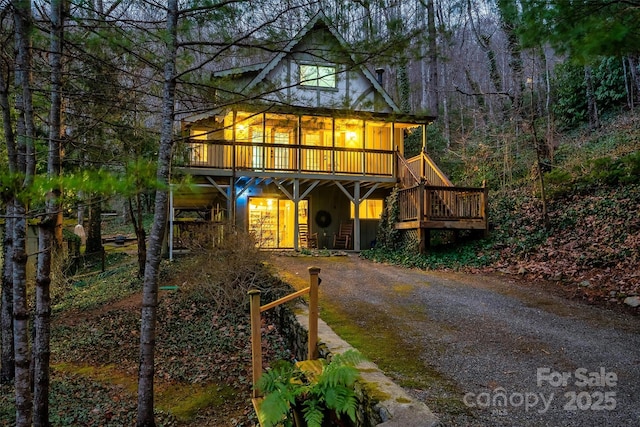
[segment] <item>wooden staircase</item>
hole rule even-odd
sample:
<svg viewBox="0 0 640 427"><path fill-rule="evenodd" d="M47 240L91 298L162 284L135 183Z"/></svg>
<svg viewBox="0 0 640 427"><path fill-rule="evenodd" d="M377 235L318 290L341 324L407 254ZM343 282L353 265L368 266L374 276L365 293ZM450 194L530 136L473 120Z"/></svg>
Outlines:
<svg viewBox="0 0 640 427"><path fill-rule="evenodd" d="M428 245L429 235L429 230L483 230L485 234L488 230L487 205L487 190L486 186L478 188L462 187L455 187L425 152L409 159L398 156L399 169L399 180L402 187L398 194L399 214L397 229L417 229L420 241L420 250L424 251Z"/></svg>

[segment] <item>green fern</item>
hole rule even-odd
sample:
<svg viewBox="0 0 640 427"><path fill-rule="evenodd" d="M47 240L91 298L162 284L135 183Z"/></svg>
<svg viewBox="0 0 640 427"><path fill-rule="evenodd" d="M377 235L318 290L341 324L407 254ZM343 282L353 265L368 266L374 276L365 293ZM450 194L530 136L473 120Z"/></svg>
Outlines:
<svg viewBox="0 0 640 427"><path fill-rule="evenodd" d="M345 414L354 422L358 403L353 386L360 373L354 366L365 360L361 354L353 349L344 353L334 356L329 364L324 364L322 371L313 381L309 381L308 375L298 367L289 363L279 365L269 370L263 374L257 386L266 395L260 408L267 427L271 427L281 423L285 425L292 425L292 407L296 406L301 407L304 418L309 427L321 427L327 409L335 411L339 415Z"/></svg>
<svg viewBox="0 0 640 427"><path fill-rule="evenodd" d="M303 411L303 415L308 427L321 427L324 417L324 409L320 402L312 399L307 399L304 403Z"/></svg>
<svg viewBox="0 0 640 427"><path fill-rule="evenodd" d="M337 354L332 357L331 362L328 366L349 366L354 367L366 360L361 353L354 349L350 349L341 354Z"/></svg>

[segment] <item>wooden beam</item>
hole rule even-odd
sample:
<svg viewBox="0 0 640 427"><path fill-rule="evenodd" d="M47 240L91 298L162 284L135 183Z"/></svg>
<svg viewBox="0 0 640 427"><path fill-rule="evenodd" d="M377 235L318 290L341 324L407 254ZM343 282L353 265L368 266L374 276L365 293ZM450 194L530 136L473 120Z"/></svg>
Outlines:
<svg viewBox="0 0 640 427"><path fill-rule="evenodd" d="M334 184L339 187L342 191L347 197L350 201L355 203L354 197L353 197L339 181L334 181Z"/></svg>
<svg viewBox="0 0 640 427"><path fill-rule="evenodd" d="M306 189L300 197L301 200L307 197L310 192L320 183L320 180L316 180Z"/></svg>
<svg viewBox="0 0 640 427"><path fill-rule="evenodd" d="M295 292L279 299L270 303L264 305L259 308L260 312L263 312L279 305L285 303L309 293L311 287L308 287L301 290Z"/></svg>
<svg viewBox="0 0 640 427"><path fill-rule="evenodd" d="M356 183L354 189L354 199L353 197L354 205L354 226L353 247L354 251L360 251L360 205L362 201L360 198L360 187L359 183Z"/></svg>
<svg viewBox="0 0 640 427"><path fill-rule="evenodd" d="M212 186L218 190L227 200L228 198L229 200L230 196L224 188L217 183L214 179L209 176L206 177L206 179L211 183L211 187Z"/></svg>
<svg viewBox="0 0 640 427"><path fill-rule="evenodd" d="M371 184L376 183L385 184L391 187L395 185L397 180L395 176L391 175L356 175L325 173L292 171L267 171L241 170L233 171L229 169L204 168L182 167L176 167L175 169L185 174L196 176L228 177L231 176L241 178L257 177L270 178L276 180L284 180L296 178L310 180L319 180L325 182L341 181L347 183L359 181L364 184Z"/></svg>
<svg viewBox="0 0 640 427"><path fill-rule="evenodd" d="M309 300L309 320L308 343L308 359L312 360L318 358L318 318L319 314L318 305L318 299L319 273L321 269L317 267L309 267L308 270L310 275Z"/></svg>
<svg viewBox="0 0 640 427"><path fill-rule="evenodd" d="M254 177L255 178L251 178L240 190L236 195L236 198L240 197L244 192L254 184L259 185L259 184L261 180L259 180L256 184L257 179Z"/></svg>
<svg viewBox="0 0 640 427"><path fill-rule="evenodd" d="M274 181L274 182L279 189L287 196L289 200L293 200L295 201L294 197L279 180ZM294 186L296 181L294 178ZM285 181L287 180L282 180Z"/></svg>
<svg viewBox="0 0 640 427"><path fill-rule="evenodd" d="M418 221L416 220L400 222L395 224L395 228L400 230L419 229L419 228L437 230L451 230L455 229L466 230L485 230L485 223L484 219L478 219L476 220L438 220Z"/></svg>
<svg viewBox="0 0 640 427"><path fill-rule="evenodd" d="M368 198L377 188L379 184L380 183L375 183L365 194L361 199L361 201L364 200L368 199Z"/></svg>

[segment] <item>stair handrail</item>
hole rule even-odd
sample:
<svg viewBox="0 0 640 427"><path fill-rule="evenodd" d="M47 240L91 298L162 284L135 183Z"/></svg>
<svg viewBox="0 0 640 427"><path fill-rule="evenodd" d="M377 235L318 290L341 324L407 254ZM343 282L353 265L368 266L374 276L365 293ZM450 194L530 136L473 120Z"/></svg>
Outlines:
<svg viewBox="0 0 640 427"><path fill-rule="evenodd" d="M252 374L253 390L252 399L260 398L257 384L262 374L262 350L261 325L261 313L265 311L309 293L309 314L308 337L308 349L307 356L310 361L318 358L318 317L319 313L318 302L318 287L320 283L319 273L321 269L317 267L309 267L309 287L299 290L270 303L260 306L260 290L256 289L252 289L248 291L250 299L251 338L252 358ZM254 399L254 406L257 404Z"/></svg>
<svg viewBox="0 0 640 427"><path fill-rule="evenodd" d="M448 178L440 169L433 160L426 152L422 151L419 155L411 159L418 158L422 161L421 166L428 166L434 172L437 177L439 182L430 182L431 185L438 186L442 186L453 187L453 184ZM424 167L422 171L422 175L427 178L427 169L428 168ZM428 183L430 180L427 179Z"/></svg>
<svg viewBox="0 0 640 427"><path fill-rule="evenodd" d="M403 187L410 187L414 185L418 185L420 182L420 178L414 173L409 164L409 162L400 152L396 151L397 156L398 160L403 167L398 169L399 173L403 174L399 178L401 179L401 183ZM413 183L406 182L404 178L408 175L413 178Z"/></svg>

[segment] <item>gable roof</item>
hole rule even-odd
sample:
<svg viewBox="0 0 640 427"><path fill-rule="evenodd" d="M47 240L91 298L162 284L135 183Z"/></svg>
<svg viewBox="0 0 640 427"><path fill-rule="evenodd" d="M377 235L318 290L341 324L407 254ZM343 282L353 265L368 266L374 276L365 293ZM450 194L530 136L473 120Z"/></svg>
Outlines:
<svg viewBox="0 0 640 427"><path fill-rule="evenodd" d="M363 73L364 75L393 111L395 114L402 114L401 110L367 67L362 64L358 64L353 55L350 51L348 42L329 24L325 15L320 11L308 22L296 36L292 38L282 50L270 61L261 70L245 87L242 92L246 94L253 89L264 80L267 76L286 56L290 54L301 41L314 29L325 29L329 31L338 42L341 48L348 54L351 61L355 65L356 69ZM255 69L250 70L255 72Z"/></svg>

